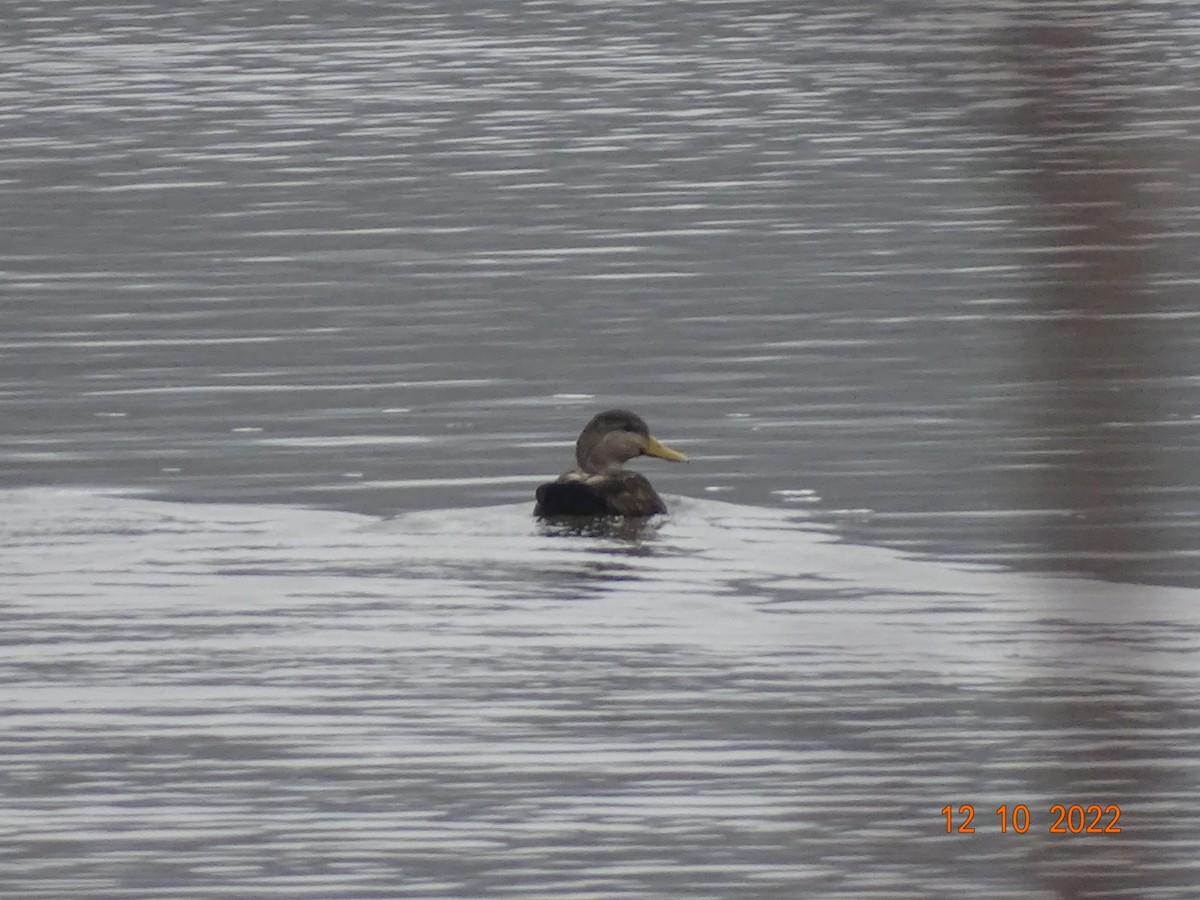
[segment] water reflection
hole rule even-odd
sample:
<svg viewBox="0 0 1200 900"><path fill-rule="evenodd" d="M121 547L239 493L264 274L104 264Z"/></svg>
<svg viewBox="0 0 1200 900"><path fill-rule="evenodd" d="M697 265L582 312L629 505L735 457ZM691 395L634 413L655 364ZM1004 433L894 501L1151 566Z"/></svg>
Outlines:
<svg viewBox="0 0 1200 900"><path fill-rule="evenodd" d="M1160 486L1155 447L1163 411L1153 386L1163 375L1151 317L1163 310L1153 286L1153 234L1161 230L1143 180L1152 167L1152 152L1143 153L1126 132L1133 115L1117 75L1097 63L1114 48L1096 28L1052 20L1006 33L1004 46L1011 54L1022 85L1015 125L1024 138L1019 163L1035 193L1030 232L1042 235L1033 299L1039 308L1035 328L1029 329L1029 380L1041 386L1038 401L1030 406L1025 432L1038 437L1046 463L1038 468L1030 488L1069 517L1039 531L1038 540L1049 546L1060 566L1137 583L1152 576L1153 550L1162 544L1161 525L1153 524L1150 499ZM1098 92L1115 100L1100 106L1084 99Z"/></svg>
<svg viewBox="0 0 1200 900"><path fill-rule="evenodd" d="M1036 319L1028 334L1028 377L1040 390L1026 412L1025 433L1035 437L1044 460L1028 483L1034 495L1064 512L1061 520L1035 534L1058 568L1134 583L1154 578L1156 550L1166 544L1164 523L1155 522L1152 499L1162 487L1155 446L1165 410L1162 396L1152 387L1164 379L1153 320L1167 306L1154 290L1154 233L1164 230L1146 183L1153 173L1155 152L1132 137L1128 126L1136 117L1119 72L1102 64L1113 53L1116 38L1098 25L1050 16L1039 23L1007 30L1002 41L1020 83L1014 154L1034 193L1029 232L1040 234L1038 264L1031 268ZM1152 749L1141 733L1142 704L1131 706L1113 662L1127 652L1093 624L1079 625L1090 653L1074 655L1081 686L1056 680L1046 686L1053 700L1038 709L1038 718L1072 730L1077 746L1041 776L1047 788L1061 797L1094 796L1098 786L1144 800L1162 788ZM1061 896L1137 895L1142 880L1095 848L1047 848L1046 856L1064 870L1052 881ZM1169 823L1149 812L1138 827L1169 841ZM1062 581L1046 592L1047 614L1053 615L1062 591L1081 591L1081 585ZM1161 844L1148 844L1136 863L1139 869L1159 869ZM1131 632L1118 639L1125 646L1158 641L1161 636ZM1093 689L1087 684L1114 678L1118 681ZM1121 602L1138 602L1139 587ZM1099 93L1109 99L1102 105L1090 100Z"/></svg>
<svg viewBox="0 0 1200 900"><path fill-rule="evenodd" d="M662 519L655 517L592 516L557 516L539 520L539 529L542 534L549 536L557 535L562 536L600 538L608 538L638 546L644 538L652 538L662 526Z"/></svg>
<svg viewBox="0 0 1200 900"><path fill-rule="evenodd" d="M1113 878L1108 896L1188 886L1200 819L1178 801L1200 725L1194 714L1200 625L1192 591L1142 587L1135 605L1122 586L1076 580L1078 602L1045 611L1046 579L980 568L965 569L855 545L795 514L687 499L639 541L541 531L525 504L379 519L282 507L161 504L81 493L32 491L6 493L2 681L11 687L0 753L7 779L5 888L15 895L120 893L150 883L158 896L217 896L233 882L265 896L283 896L353 861L360 890L380 896L416 884L424 896L534 895L567 896L596 897L654 893L875 896L886 882L895 897L966 882L991 895L1044 898L1057 885ZM1125 831L1081 844L1048 833L1050 807L1061 802L1120 804ZM1037 823L1025 837L999 835L993 808L1025 802ZM943 805L976 804L976 836L945 835ZM1153 860L1153 874L1117 862L1127 859Z"/></svg>

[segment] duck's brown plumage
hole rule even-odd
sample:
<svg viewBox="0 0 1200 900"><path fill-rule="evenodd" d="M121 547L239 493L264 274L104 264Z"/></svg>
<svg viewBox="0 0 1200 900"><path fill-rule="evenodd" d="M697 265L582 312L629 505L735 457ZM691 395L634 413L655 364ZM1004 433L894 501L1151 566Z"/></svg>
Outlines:
<svg viewBox="0 0 1200 900"><path fill-rule="evenodd" d="M576 468L537 488L535 516L591 515L648 516L668 511L661 498L643 475L620 468L625 461L641 455L648 455L672 461L684 461L684 455L662 444L652 437L644 420L628 410L616 409L596 414L582 431L576 443Z"/></svg>

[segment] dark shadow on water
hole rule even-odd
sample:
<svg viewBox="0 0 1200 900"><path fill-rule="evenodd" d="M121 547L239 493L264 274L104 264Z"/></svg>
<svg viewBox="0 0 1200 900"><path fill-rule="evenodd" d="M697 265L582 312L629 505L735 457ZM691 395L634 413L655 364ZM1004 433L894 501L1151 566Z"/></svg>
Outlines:
<svg viewBox="0 0 1200 900"><path fill-rule="evenodd" d="M655 538L660 530L665 519L660 516L647 517L599 516L557 516L538 518L539 534L550 537L583 537L616 540L633 545Z"/></svg>
<svg viewBox="0 0 1200 900"><path fill-rule="evenodd" d="M1036 468L1028 488L1033 502L1064 512L1034 535L1053 558L1058 569L1110 580L1144 583L1155 580L1154 560L1165 535L1153 525L1150 497L1163 490L1156 462L1156 423L1163 418L1153 386L1165 383L1147 314L1160 302L1151 282L1151 235L1164 227L1152 220L1141 173L1154 165L1127 136L1127 124L1135 115L1123 97L1121 80L1096 61L1111 52L1108 37L1072 23L1051 21L1010 31L1010 58L1024 85L1010 145L1021 148L1013 160L1025 172L1034 201L1031 225L1043 237L1041 266L1032 296L1037 314L1027 341L1027 377L1044 387L1044 396L1027 410L1026 432L1040 437L1050 463ZM1101 106L1090 99L1099 92L1107 99Z"/></svg>
<svg viewBox="0 0 1200 900"><path fill-rule="evenodd" d="M1059 570L1131 584L1153 580L1163 535L1154 525L1149 497L1162 488L1156 464L1155 423L1163 418L1153 386L1163 383L1148 318L1157 297L1150 279L1152 234L1162 228L1152 221L1141 174L1153 163L1129 137L1126 123L1136 119L1119 76L1103 64L1113 54L1112 36L1067 19L1048 18L1008 29L998 40L1023 88L1011 132L1002 139L1018 149L1013 161L1026 174L1034 202L1031 226L1056 238L1041 243L1042 263L1032 295L1035 313L1027 342L1027 376L1044 394L1026 413L1025 431L1038 437L1050 462L1037 467L1027 487L1035 501L1064 514L1034 536ZM1039 774L1045 793L1063 803L1112 804L1127 812L1127 829L1140 835L1161 829L1163 842L1145 841L1139 856L1113 858L1111 842L1049 842L1039 863L1058 897L1133 896L1149 889L1178 890L1188 881L1162 848L1181 837L1160 821L1169 782L1181 780L1179 769L1155 763L1168 758L1157 734L1143 727L1146 699L1135 697L1136 678L1092 689L1109 678L1106 648L1093 641L1090 654L1070 676L1041 686L1045 698L1029 716L1035 730L1071 736L1046 754ZM1064 581L1044 599L1051 611L1086 582ZM1163 717L1185 717L1163 700Z"/></svg>

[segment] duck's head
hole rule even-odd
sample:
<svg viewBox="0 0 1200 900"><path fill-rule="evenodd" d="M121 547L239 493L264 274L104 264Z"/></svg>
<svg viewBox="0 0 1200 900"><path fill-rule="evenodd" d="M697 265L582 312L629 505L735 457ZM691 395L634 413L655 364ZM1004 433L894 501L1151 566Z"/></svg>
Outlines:
<svg viewBox="0 0 1200 900"><path fill-rule="evenodd" d="M612 409L595 415L581 433L576 444L576 461L581 470L588 473L600 473L617 469L628 460L642 455L646 455L670 461L687 461L685 455L664 445L652 436L644 420L628 410Z"/></svg>

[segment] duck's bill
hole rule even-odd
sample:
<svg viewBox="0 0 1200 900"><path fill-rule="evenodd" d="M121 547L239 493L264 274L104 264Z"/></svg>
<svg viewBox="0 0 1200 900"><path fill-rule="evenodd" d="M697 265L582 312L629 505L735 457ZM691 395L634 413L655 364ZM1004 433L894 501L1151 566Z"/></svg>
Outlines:
<svg viewBox="0 0 1200 900"><path fill-rule="evenodd" d="M651 436L646 442L645 453L651 456L670 461L687 461L687 457L683 454L661 443Z"/></svg>

